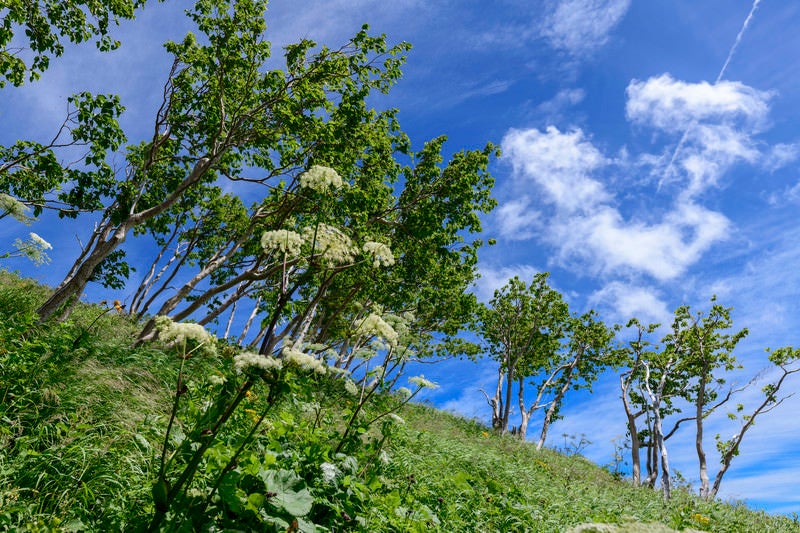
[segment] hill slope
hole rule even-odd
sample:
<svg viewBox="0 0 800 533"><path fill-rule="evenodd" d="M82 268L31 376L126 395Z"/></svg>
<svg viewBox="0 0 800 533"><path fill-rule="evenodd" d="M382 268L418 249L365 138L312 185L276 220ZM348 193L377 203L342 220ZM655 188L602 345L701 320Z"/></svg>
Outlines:
<svg viewBox="0 0 800 533"><path fill-rule="evenodd" d="M651 490L635 488L579 456L567 456L494 434L482 425L387 392L368 401L344 390L341 378L296 372L278 387L275 383L252 388L224 426L212 435L202 424L218 398L242 385L231 365L235 348L222 346L217 354L181 359L170 345L130 346L139 326L107 305L79 306L68 323L38 325L34 310L48 290L10 273L0 272L0 419L0 531L134 531L147 529L156 510L152 487L161 474L174 484L188 463L180 451L207 445L180 501L154 530L356 531L668 531L672 530L743 531L797 531L798 522L719 502L702 502L680 490L668 503ZM178 407L166 442L173 404ZM179 372L183 378L175 393Z"/></svg>

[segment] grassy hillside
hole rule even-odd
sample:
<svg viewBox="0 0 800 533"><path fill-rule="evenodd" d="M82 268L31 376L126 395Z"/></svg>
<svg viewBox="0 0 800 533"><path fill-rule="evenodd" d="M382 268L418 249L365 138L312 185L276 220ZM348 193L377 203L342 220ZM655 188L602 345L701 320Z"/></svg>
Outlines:
<svg viewBox="0 0 800 533"><path fill-rule="evenodd" d="M216 397L241 385L232 367L233 347L223 347L215 353L182 359L173 347L155 344L137 348L130 347L138 326L106 304L80 306L67 323L38 325L34 310L46 295L46 289L13 274L0 272L0 531L136 531L146 529L156 509L152 490L161 468L173 482L185 466L181 450L209 444L178 508L169 511L159 527L166 531L581 531L797 531L796 521L749 510L740 505L699 501L681 490L667 503L654 491L635 488L579 456L567 456L494 434L483 425L422 405L405 402L398 394L383 394L359 407L360 397L344 390L341 378L297 372L278 388L275 383L252 388L224 427L212 435L202 424ZM176 417L166 444L168 462L160 466L182 360L184 366Z"/></svg>

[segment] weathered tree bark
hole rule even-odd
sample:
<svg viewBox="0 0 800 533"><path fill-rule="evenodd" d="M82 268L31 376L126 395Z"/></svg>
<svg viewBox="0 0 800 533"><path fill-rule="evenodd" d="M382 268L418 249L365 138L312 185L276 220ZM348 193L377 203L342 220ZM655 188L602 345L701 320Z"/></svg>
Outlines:
<svg viewBox="0 0 800 533"><path fill-rule="evenodd" d="M211 157L203 157L198 160L191 172L184 180L170 195L167 199L157 205L143 211L129 215L126 219L117 225L106 219L104 227L98 230L99 237L95 239L90 251L80 257L73 266L72 276L67 278L37 310L42 323L51 317L61 308L71 300L80 296L100 263L120 245L125 241L129 231L138 225L157 216L167 210L178 201L185 191L198 182L221 153Z"/></svg>
<svg viewBox="0 0 800 533"><path fill-rule="evenodd" d="M575 371L583 354L582 350L575 356L573 360L565 370L564 381L561 388L551 402L549 407L545 415L539 440L537 444L537 450L541 450L545 443L550 425L557 409L559 405L572 383Z"/></svg>

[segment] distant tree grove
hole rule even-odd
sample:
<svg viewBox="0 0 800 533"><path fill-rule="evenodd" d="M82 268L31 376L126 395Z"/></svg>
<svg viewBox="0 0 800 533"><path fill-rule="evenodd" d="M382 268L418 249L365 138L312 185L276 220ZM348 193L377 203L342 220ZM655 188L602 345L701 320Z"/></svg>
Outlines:
<svg viewBox="0 0 800 533"><path fill-rule="evenodd" d="M763 389L763 401L748 413L736 406L730 416L741 424L732 438L715 437L722 464L713 476L707 462L705 427L710 414L732 403L740 388L727 383L726 374L738 368L733 349L748 331L732 331L731 310L714 302L707 312L678 307L669 332L656 342L657 325L644 325L633 318L626 327L606 325L594 311L574 314L543 272L528 280L513 278L484 305L469 290L476 279L482 215L495 208L489 164L500 153L493 144L445 155L445 136L430 139L417 148L400 127L397 110L371 107L398 81L409 44L390 45L365 26L343 45L331 48L306 40L285 47L281 69L269 67L273 50L266 35L266 0L197 0L187 12L196 29L181 40L164 43L173 60L152 123L152 138L129 140L118 122L124 108L118 96L82 92L69 98L69 112L55 138L42 142L23 140L0 148L0 214L30 225L46 210L63 219L91 220L66 276L37 311L41 322L66 320L90 282L129 291L124 308L143 325L137 343L193 337L176 325L189 320L200 326L214 324L220 337L241 351L235 363L243 376L236 387L226 389L204 420L205 427L222 427L251 388L262 381L279 391L279 370L292 365L310 371L323 362L359 391L361 400L393 387L411 361L484 354L497 364L497 386L485 394L494 430L526 439L532 420L539 420L537 446L541 449L571 390L590 390L602 374L615 373L619 377L620 415L627 423L633 484L660 487L669 498L672 477L667 446L684 426L693 428L703 498L713 498L755 419L782 403L781 389L800 353L789 347L770 352L775 379ZM0 85L33 82L63 50L62 40L78 43L95 38L101 51L117 47L108 26L133 16L144 0L74 2L11 2L0 35ZM172 464L164 453L154 489L154 531L180 502L212 441L202 432L176 449ZM31 241L16 244L17 252L0 250L0 259L20 254L42 259L47 243L31 233ZM84 151L81 160L65 164L62 154L78 146ZM139 244L135 264L129 263L124 244L133 239ZM351 419L337 452L350 438ZM419 377L416 391L432 384ZM124 165L111 162L122 152ZM32 54L17 53L25 43Z"/></svg>

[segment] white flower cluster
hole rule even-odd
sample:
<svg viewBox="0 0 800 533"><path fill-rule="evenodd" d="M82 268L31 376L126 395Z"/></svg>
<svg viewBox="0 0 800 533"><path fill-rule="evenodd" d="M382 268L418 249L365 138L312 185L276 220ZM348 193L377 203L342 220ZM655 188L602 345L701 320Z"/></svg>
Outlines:
<svg viewBox="0 0 800 533"><path fill-rule="evenodd" d="M359 325L356 330L356 333L364 335L375 335L382 338L387 341L390 345L395 346L398 341L398 333L381 317L374 313L366 317Z"/></svg>
<svg viewBox="0 0 800 533"><path fill-rule="evenodd" d="M412 394L411 390L406 387L399 387L396 391L398 395L405 399L405 398L409 398Z"/></svg>
<svg viewBox="0 0 800 533"><path fill-rule="evenodd" d="M365 253L373 257L373 267L378 268L381 266L390 266L394 264L395 260L391 250L388 245L378 242L369 241L364 244L362 248Z"/></svg>
<svg viewBox="0 0 800 533"><path fill-rule="evenodd" d="M212 374L208 376L208 382L212 385L222 385L227 381L225 377L219 374Z"/></svg>
<svg viewBox="0 0 800 533"><path fill-rule="evenodd" d="M360 390L356 384L352 379L348 378L344 378L344 387L347 392L352 395L355 396L359 395Z"/></svg>
<svg viewBox="0 0 800 533"><path fill-rule="evenodd" d="M234 358L234 365L239 374L249 368L257 368L263 370L281 369L282 365L282 361L270 356L266 356L247 351L236 355Z"/></svg>
<svg viewBox="0 0 800 533"><path fill-rule="evenodd" d="M29 208L15 198L4 193L0 193L0 218L6 214L9 214L18 221L27 225L30 224L33 219L27 215Z"/></svg>
<svg viewBox="0 0 800 533"><path fill-rule="evenodd" d="M405 424L405 420L401 417L398 415L394 413L389 413L387 416L389 420L393 421L395 423L400 425Z"/></svg>
<svg viewBox="0 0 800 533"><path fill-rule="evenodd" d="M213 351L216 340L216 337L210 333L201 325L193 323L177 323L173 321L168 317L163 315L155 318L155 325L160 334L160 338L167 343L172 342L181 343L188 340L196 341L199 344L205 345L206 351Z"/></svg>
<svg viewBox="0 0 800 533"><path fill-rule="evenodd" d="M341 473L338 467L331 463L325 462L320 465L320 467L322 474L322 479L324 483L330 484L335 482L337 478Z"/></svg>
<svg viewBox="0 0 800 533"><path fill-rule="evenodd" d="M355 256L358 252L357 248L353 245L351 239L340 230L332 226L321 223L314 227L309 227L304 230L303 238L308 242L314 243L312 253L319 255L332 266L345 264L353 262Z"/></svg>
<svg viewBox="0 0 800 533"><path fill-rule="evenodd" d="M45 251L53 248L52 245L35 233L30 232L28 241L23 241L20 239L15 239L14 246L20 253L15 255L25 256L38 266L44 264L49 263L50 259ZM8 256L13 255L8 253Z"/></svg>
<svg viewBox="0 0 800 533"><path fill-rule="evenodd" d="M293 231L284 229L267 231L262 234L261 241L261 245L264 250L268 252L274 250L279 250L291 257L296 257L300 255L302 246L304 241L301 235Z"/></svg>
<svg viewBox="0 0 800 533"><path fill-rule="evenodd" d="M421 389L424 388L434 389L438 388L439 385L424 378L425 377L421 375L409 378L408 381Z"/></svg>
<svg viewBox="0 0 800 533"><path fill-rule="evenodd" d="M325 192L343 187L343 181L337 172L331 168L319 165L315 165L301 175L299 181L301 187L311 189L320 192Z"/></svg>
<svg viewBox="0 0 800 533"><path fill-rule="evenodd" d="M282 352L284 359L287 363L291 363L303 369L312 371L321 374L326 373L327 367L322 361L310 355L291 347L285 347Z"/></svg>

